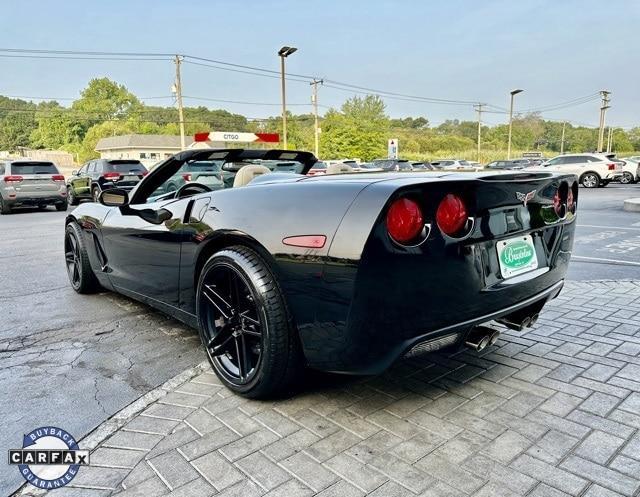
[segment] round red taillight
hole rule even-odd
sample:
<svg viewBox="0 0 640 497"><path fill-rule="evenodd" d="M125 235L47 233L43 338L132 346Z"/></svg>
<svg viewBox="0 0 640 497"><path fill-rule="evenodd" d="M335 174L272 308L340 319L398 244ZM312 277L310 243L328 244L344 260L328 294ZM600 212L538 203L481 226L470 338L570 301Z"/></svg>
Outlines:
<svg viewBox="0 0 640 497"><path fill-rule="evenodd" d="M392 239L399 243L404 244L414 240L424 228L424 219L419 205L415 202L406 198L400 198L392 203L387 213L386 222L388 232Z"/></svg>
<svg viewBox="0 0 640 497"><path fill-rule="evenodd" d="M454 236L460 232L467 222L469 215L466 207L461 198L453 194L447 194L442 200L439 205L436 214L436 221L441 231L450 236Z"/></svg>

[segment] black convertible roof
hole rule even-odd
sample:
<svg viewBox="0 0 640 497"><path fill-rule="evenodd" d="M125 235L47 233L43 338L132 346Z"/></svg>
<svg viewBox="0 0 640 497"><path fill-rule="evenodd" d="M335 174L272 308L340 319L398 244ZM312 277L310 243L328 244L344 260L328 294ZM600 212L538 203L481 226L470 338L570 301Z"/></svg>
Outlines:
<svg viewBox="0 0 640 497"><path fill-rule="evenodd" d="M304 164L304 168L301 174L306 174L318 159L310 152L290 150L270 149L243 149L239 148L229 149L219 149L209 148L207 149L193 149L182 151L175 155L175 158L182 161L193 160L222 160L226 162L237 162L245 160L264 160L287 161L295 161Z"/></svg>

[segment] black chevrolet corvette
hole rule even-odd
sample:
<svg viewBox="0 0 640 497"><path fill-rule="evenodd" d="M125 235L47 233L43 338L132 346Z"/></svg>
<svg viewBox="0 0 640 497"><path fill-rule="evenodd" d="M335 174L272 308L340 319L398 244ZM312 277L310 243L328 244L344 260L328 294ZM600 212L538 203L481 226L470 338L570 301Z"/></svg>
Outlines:
<svg viewBox="0 0 640 497"><path fill-rule="evenodd" d="M465 344L479 350L498 339L497 330L483 325L494 320L517 330L532 325L546 302L560 293L572 250L578 192L577 177L543 172L473 173L448 172L364 173L305 176L317 160L311 153L279 150L208 149L183 151L158 165L131 192L115 189L103 191L99 203L83 204L67 217L64 246L68 274L73 288L80 293L92 292L101 286L145 302L198 329L214 371L230 389L253 398L286 393L304 367L353 374L377 374L405 355ZM210 163L219 173L219 181L202 184L188 181L176 191L166 187L179 169L189 163Z"/></svg>

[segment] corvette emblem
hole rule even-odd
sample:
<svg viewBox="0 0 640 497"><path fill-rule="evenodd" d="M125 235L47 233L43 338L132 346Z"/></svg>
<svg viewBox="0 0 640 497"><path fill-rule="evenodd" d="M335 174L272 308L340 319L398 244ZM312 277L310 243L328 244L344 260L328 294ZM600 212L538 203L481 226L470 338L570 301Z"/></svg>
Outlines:
<svg viewBox="0 0 640 497"><path fill-rule="evenodd" d="M516 193L516 198L521 201L522 201L525 207L529 201L533 199L536 193L536 190L533 190L527 193L517 192Z"/></svg>

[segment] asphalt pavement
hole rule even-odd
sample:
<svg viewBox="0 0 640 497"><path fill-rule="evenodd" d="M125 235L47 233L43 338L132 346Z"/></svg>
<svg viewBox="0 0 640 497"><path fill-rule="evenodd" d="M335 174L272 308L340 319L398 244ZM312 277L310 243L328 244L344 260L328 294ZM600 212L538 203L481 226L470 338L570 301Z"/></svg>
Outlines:
<svg viewBox="0 0 640 497"><path fill-rule="evenodd" d="M22 434L40 426L59 425L80 438L128 404L180 372L204 360L196 332L141 304L108 292L90 296L78 296L69 286L64 265L62 243L65 214L50 210L42 212L31 210L0 217L0 382L0 453L20 446ZM574 280L599 280L640 279L640 215L623 211L623 199L640 196L640 186L611 185L605 189L580 190L578 227L573 261L567 278ZM23 481L16 468L0 464L0 496L15 490Z"/></svg>

